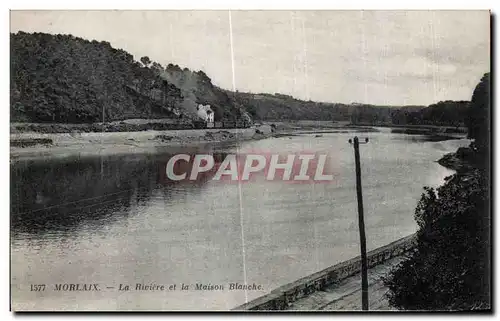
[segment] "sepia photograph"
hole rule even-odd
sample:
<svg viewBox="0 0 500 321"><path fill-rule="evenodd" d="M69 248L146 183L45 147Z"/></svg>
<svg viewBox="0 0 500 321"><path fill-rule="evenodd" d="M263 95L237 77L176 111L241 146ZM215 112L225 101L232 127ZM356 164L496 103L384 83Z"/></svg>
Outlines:
<svg viewBox="0 0 500 321"><path fill-rule="evenodd" d="M9 55L10 197L10 309L14 312L165 312L226 311L236 313L258 311L289 312L492 312L492 177L491 55L492 11L483 10L170 10L10 10Z"/></svg>

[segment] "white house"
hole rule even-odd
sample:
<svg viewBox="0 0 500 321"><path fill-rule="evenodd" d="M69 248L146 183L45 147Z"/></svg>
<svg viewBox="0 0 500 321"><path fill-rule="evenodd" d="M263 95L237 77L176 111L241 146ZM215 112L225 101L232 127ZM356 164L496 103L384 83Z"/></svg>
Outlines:
<svg viewBox="0 0 500 321"><path fill-rule="evenodd" d="M205 105L199 104L197 108L197 116L204 120L208 123L213 123L214 121L214 113L210 106L211 105Z"/></svg>

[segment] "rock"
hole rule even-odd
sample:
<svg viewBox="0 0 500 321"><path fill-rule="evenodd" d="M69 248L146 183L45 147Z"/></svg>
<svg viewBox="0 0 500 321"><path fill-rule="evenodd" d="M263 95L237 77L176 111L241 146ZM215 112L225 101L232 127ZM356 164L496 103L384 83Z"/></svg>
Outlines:
<svg viewBox="0 0 500 321"><path fill-rule="evenodd" d="M39 145L43 145L47 146L48 145L52 145L53 143L52 139L40 138L35 138L31 139L23 139L11 140L10 143L11 147L27 147Z"/></svg>
<svg viewBox="0 0 500 321"><path fill-rule="evenodd" d="M155 136L155 139L160 140L163 142L167 141L171 141L173 138L172 136L162 135L159 135Z"/></svg>
<svg viewBox="0 0 500 321"><path fill-rule="evenodd" d="M474 161L474 151L467 147L460 147L456 152L447 154L437 161L442 166L452 169L456 171L463 171L469 169Z"/></svg>

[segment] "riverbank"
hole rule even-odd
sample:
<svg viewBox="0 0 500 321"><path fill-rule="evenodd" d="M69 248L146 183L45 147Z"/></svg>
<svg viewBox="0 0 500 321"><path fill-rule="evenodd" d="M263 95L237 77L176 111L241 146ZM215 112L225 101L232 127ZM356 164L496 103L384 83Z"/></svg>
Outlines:
<svg viewBox="0 0 500 321"><path fill-rule="evenodd" d="M451 134L467 134L467 128L463 126L449 126L427 125L412 125L408 124L404 125L394 124L376 124L376 125L368 123L358 123L355 125L362 126L371 126L391 128L394 133L420 134L442 133Z"/></svg>
<svg viewBox="0 0 500 321"><path fill-rule="evenodd" d="M58 123L24 123L14 122L10 124L10 134L29 133L55 134L58 133L90 133L113 132L136 132L152 130L162 131L165 130L194 129L193 121L187 120L184 121L176 119L127 119L129 120L100 123L86 123L80 124Z"/></svg>
<svg viewBox="0 0 500 321"><path fill-rule="evenodd" d="M152 130L128 132L80 133L38 133L34 132L16 133L10 135L11 146L10 151L10 161L38 158L51 158L64 157L76 155L81 156L127 154L142 153L152 153L193 146L202 146L206 144L218 144L261 139L272 137L273 132L270 126L264 125L253 128L233 129L201 129L156 131Z"/></svg>
<svg viewBox="0 0 500 321"><path fill-rule="evenodd" d="M389 274L384 283L389 289L389 301L392 306L406 310L450 310L454 311L487 310L491 308L491 269L491 231L490 176L487 167L483 167L486 152L481 152L470 147L460 147L456 152L447 154L437 162L443 166L455 170L456 174L448 177L443 185L436 189L427 189L420 201L416 213L416 218L420 221L419 225L417 247L410 258Z"/></svg>
<svg viewBox="0 0 500 321"><path fill-rule="evenodd" d="M460 173L467 172L474 168L474 153L470 147L459 147L456 152L449 153L445 155L437 161L440 165L453 170Z"/></svg>
<svg viewBox="0 0 500 321"><path fill-rule="evenodd" d="M371 132L376 132L380 130L374 127L353 125L347 122L315 121L262 122L249 128L223 129L186 129L154 130L154 128L167 128L172 125L168 120L130 120L105 124L106 130L102 132L96 129L102 129L100 124L28 124L12 123L10 138L10 160L14 161L26 159L64 157L76 155L82 156L128 154L141 153L152 153L193 146L214 145L276 137L317 134L317 138L326 133ZM442 160L441 166L450 167L444 163L453 163L453 158ZM436 140L443 140L443 136L439 136ZM444 139L456 139L456 137L450 137ZM151 127L152 121L156 125ZM131 131L121 131L127 129Z"/></svg>
<svg viewBox="0 0 500 321"><path fill-rule="evenodd" d="M15 123L11 124L10 145L10 157L11 161L40 158L53 158L75 156L109 155L143 153L153 153L198 146L223 144L278 137L317 133L317 134L334 132L339 133L350 131L368 132L377 131L376 129L369 127L350 126L346 123L319 122L299 121L295 122L261 123L248 128L216 129L186 129L154 130L154 128L167 128L172 125L166 119L163 123L156 120L128 120L124 122L105 124L106 130L102 132L96 129L101 129L102 124L85 124L81 125L69 124L23 124ZM156 127L150 127L153 121ZM131 131L121 131L127 128Z"/></svg>

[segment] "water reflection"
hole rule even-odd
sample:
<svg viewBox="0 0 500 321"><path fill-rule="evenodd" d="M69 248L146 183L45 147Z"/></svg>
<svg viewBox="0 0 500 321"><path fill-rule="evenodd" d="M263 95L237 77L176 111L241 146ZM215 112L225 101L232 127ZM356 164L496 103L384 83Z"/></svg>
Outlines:
<svg viewBox="0 0 500 321"><path fill-rule="evenodd" d="M200 193L202 186L208 182L213 175L213 171L198 175L195 181L175 181L166 179L165 168L168 161L174 154L168 153L151 155L106 156L89 158L76 158L60 160L32 160L11 164L10 172L11 206L11 231L14 239L21 234L70 233L84 224L88 229L99 229L106 223L136 214L131 208L143 206L147 203L156 190L160 190L165 201L177 196L179 191L187 193ZM196 153L212 154L216 160L222 161L228 154L208 149L183 151L193 159ZM188 163L184 162L182 170L189 172L193 165L192 161Z"/></svg>

